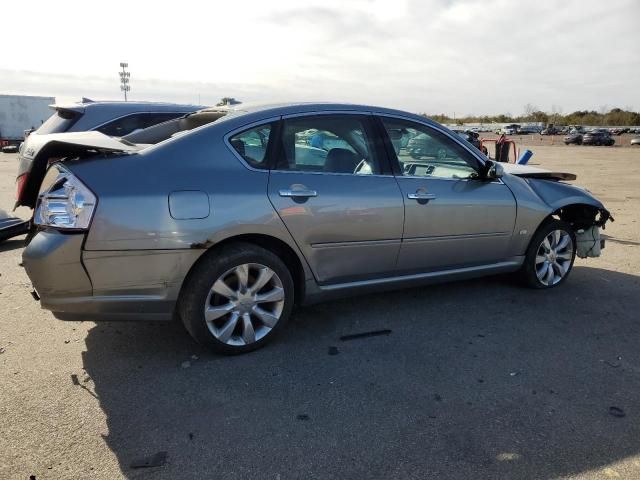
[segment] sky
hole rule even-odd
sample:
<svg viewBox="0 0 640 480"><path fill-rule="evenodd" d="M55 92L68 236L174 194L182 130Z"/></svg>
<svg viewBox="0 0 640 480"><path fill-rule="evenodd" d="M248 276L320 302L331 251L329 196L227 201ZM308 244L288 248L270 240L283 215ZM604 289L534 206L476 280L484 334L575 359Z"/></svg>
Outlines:
<svg viewBox="0 0 640 480"><path fill-rule="evenodd" d="M0 93L56 96L59 101L78 100L82 97L104 100L121 100L118 71L120 61L128 61L131 78L130 99L214 104L225 95L247 102L296 101L332 101L372 104L411 111L462 116L470 114L522 114L527 103L546 111L601 110L614 107L640 109L640 0L305 0L146 1L4 0L2 7L3 22L1 30Z"/></svg>

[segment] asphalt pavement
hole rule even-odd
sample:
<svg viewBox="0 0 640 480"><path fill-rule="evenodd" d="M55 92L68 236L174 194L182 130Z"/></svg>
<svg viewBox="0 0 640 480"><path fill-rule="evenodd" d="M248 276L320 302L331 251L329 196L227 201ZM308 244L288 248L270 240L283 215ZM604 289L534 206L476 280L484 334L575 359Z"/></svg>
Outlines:
<svg viewBox="0 0 640 480"><path fill-rule="evenodd" d="M178 478L247 479L570 479L640 478L640 149L540 146L531 162L578 173L577 182L601 197L617 220L606 229L607 245L600 259L578 260L570 278L561 288L540 292L520 287L511 275L370 295L297 309L291 323L275 343L245 356L227 357L212 355L194 343L179 324L64 322L56 320L29 296L29 280L20 265L21 239L0 243L0 478L16 479L83 478L173 479ZM0 208L9 209L13 200L15 155L0 154ZM343 340L342 336L382 330L384 334Z"/></svg>

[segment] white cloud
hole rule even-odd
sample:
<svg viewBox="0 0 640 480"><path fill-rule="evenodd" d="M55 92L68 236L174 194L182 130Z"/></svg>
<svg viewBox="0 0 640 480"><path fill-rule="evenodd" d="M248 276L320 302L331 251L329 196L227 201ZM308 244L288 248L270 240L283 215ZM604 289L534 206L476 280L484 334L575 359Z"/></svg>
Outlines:
<svg viewBox="0 0 640 480"><path fill-rule="evenodd" d="M71 97L119 98L117 69L121 59L130 62L133 98L181 101L210 103L227 94L248 101L283 100L330 100L369 103L435 113L519 113L527 102L549 111L552 105L561 105L566 113L579 108L597 109L602 105L640 108L640 92L636 85L640 74L640 34L637 28L640 6L636 0L516 2L504 0L346 0L205 2L196 0L145 2L116 1L103 2L31 0L26 16L24 2L9 0L3 7L4 18L23 18L20 22L4 22L2 31L3 45L15 45L3 51L3 68L0 72L0 92L53 95Z"/></svg>

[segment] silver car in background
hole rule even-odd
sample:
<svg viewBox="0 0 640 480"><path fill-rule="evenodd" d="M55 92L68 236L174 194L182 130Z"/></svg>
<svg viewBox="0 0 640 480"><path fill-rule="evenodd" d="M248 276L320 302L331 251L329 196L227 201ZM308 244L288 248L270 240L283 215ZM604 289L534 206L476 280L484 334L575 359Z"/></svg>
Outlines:
<svg viewBox="0 0 640 480"><path fill-rule="evenodd" d="M611 215L588 191L563 182L576 176L529 167L497 164L447 128L418 115L378 107L336 104L289 104L202 112L118 139L96 133L60 135L35 147L34 156L47 162L47 145L55 141L57 162L48 169L39 193L29 200L36 204L34 222L38 228L22 255L25 267L43 307L65 320L170 320L178 316L196 340L218 352L233 354L254 350L272 339L285 325L295 304L299 305L357 293L517 271L527 285L541 290L556 287L567 279L576 256L599 256L602 243L598 234ZM407 150L413 137L427 138L419 152Z"/></svg>
<svg viewBox="0 0 640 480"><path fill-rule="evenodd" d="M202 106L158 102L110 101L92 101L86 99L82 102L50 105L54 112L39 128L29 134L21 146L19 154L20 165L17 177L17 194L16 206L35 206L24 199L33 197L33 190L38 191L39 183L30 178L30 172L35 169L37 178L39 175L38 170L47 167L33 164L33 143L36 136L75 132L97 131L106 135L121 137L166 121L180 117L203 108Z"/></svg>

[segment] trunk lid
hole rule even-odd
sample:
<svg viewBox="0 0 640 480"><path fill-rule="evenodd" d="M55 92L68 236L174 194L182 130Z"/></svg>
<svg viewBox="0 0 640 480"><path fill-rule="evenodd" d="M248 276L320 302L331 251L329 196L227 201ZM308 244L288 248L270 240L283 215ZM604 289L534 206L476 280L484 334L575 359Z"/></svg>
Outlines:
<svg viewBox="0 0 640 480"><path fill-rule="evenodd" d="M118 138L108 136L96 131L84 132L62 133L43 135L35 133L30 135L25 142L18 156L19 164L17 178L17 200L14 208L20 206L34 207L36 202L41 182L50 163L71 156L77 157L103 153L134 153L142 149L146 145L137 145Z"/></svg>

